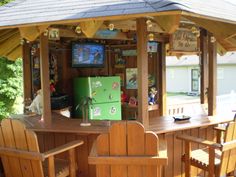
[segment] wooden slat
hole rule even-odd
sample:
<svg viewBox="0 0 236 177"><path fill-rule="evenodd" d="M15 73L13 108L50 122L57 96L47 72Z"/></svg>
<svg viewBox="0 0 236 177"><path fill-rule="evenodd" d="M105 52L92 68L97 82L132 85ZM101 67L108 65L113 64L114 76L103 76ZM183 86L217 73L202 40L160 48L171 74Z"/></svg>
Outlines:
<svg viewBox="0 0 236 177"><path fill-rule="evenodd" d="M174 173L174 153L173 149L174 145L174 137L173 133L170 133L166 134L166 138L165 136L167 143L167 153L168 159L171 159L168 164L169 165L165 167L165 176L167 177L174 176L173 171Z"/></svg>
<svg viewBox="0 0 236 177"><path fill-rule="evenodd" d="M5 147L13 148L17 147L16 146L14 139L14 134L12 128L11 121L8 119L4 119L1 123L3 136L4 138L5 143ZM18 158L9 157L9 163L11 174L11 176L9 177L23 177L23 175L21 169L21 164Z"/></svg>
<svg viewBox="0 0 236 177"><path fill-rule="evenodd" d="M50 156L48 159L48 177L55 177L55 167L54 160L54 156Z"/></svg>
<svg viewBox="0 0 236 177"><path fill-rule="evenodd" d="M127 125L127 150L128 156L141 155L145 154L144 153L144 149L145 145L144 141L144 129L142 125L135 122L128 122ZM144 176L143 173L143 168L142 170L141 166L133 165L129 165L128 168L128 177L140 177Z"/></svg>
<svg viewBox="0 0 236 177"><path fill-rule="evenodd" d="M113 125L110 130L110 135L109 139L110 143L110 155L127 155L127 151L126 146L127 148L126 133L126 124L118 123L114 125ZM111 168L111 177L127 177L127 167L123 165L112 165ZM119 138L119 139L117 138L118 136Z"/></svg>
<svg viewBox="0 0 236 177"><path fill-rule="evenodd" d="M26 132L26 137L28 145L28 150L31 151L36 152L40 152L38 144L37 137L35 133L29 130L27 131ZM43 172L42 163L38 161L32 161L31 163L33 171L34 177L42 177L44 176Z"/></svg>
<svg viewBox="0 0 236 177"><path fill-rule="evenodd" d="M234 149L230 151L230 155L228 165L227 172L231 172L235 170L236 168L236 148L234 148ZM234 130L232 138L232 141L235 141L236 139L236 125L234 122Z"/></svg>
<svg viewBox="0 0 236 177"><path fill-rule="evenodd" d="M173 150L175 155L174 162L174 176L177 177L181 177L181 173L182 175L181 171L182 167L181 168L182 163L179 163L179 159L181 159L182 152L181 145L182 142L178 140L175 138L174 137L174 142L173 146L174 144ZM181 135L182 133L180 130L177 134L176 132L176 136Z"/></svg>
<svg viewBox="0 0 236 177"><path fill-rule="evenodd" d="M3 155L1 155L1 161L2 161L5 173L5 175L6 177L10 177L12 176L11 174L10 165L7 157ZM5 147L4 137L3 136L2 129L0 126L0 146Z"/></svg>
<svg viewBox="0 0 236 177"><path fill-rule="evenodd" d="M145 155L150 155L152 156L159 155L159 141L157 135L152 132L146 132L145 135ZM151 177L157 177L161 176L161 167L159 166L147 166L145 167L144 168L144 175L142 176Z"/></svg>
<svg viewBox="0 0 236 177"><path fill-rule="evenodd" d="M28 145L26 140L25 129L25 125L20 122L21 121L16 120L12 120L12 127L14 135L14 137L16 145L16 149L27 150L28 150ZM23 176L24 177L32 177L33 175L33 170L31 165L31 161L30 160L20 159L21 169Z"/></svg>
<svg viewBox="0 0 236 177"><path fill-rule="evenodd" d="M97 154L102 156L103 155L109 155L109 134L103 134L99 136L97 140ZM97 165L96 169L96 173L97 177L110 177L111 175L111 169L109 165Z"/></svg>

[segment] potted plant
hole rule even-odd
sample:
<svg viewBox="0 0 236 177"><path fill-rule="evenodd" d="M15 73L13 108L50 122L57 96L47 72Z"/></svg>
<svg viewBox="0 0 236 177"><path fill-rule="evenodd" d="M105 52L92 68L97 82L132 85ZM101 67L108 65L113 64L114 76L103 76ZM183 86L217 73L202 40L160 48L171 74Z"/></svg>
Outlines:
<svg viewBox="0 0 236 177"><path fill-rule="evenodd" d="M76 109L80 109L82 112L82 121L80 125L83 126L89 126L92 124L89 121L88 117L89 115L89 109L91 109L93 104L93 101L95 101L95 99L88 96L87 97L83 97L81 100L81 101L76 107Z"/></svg>

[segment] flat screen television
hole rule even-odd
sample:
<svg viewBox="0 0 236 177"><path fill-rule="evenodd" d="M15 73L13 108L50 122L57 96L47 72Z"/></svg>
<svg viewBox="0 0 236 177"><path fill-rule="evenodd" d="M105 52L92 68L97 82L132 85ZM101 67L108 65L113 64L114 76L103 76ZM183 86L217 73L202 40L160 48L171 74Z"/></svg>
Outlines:
<svg viewBox="0 0 236 177"><path fill-rule="evenodd" d="M93 43L72 43L72 67L104 67L105 59L105 46L101 44Z"/></svg>

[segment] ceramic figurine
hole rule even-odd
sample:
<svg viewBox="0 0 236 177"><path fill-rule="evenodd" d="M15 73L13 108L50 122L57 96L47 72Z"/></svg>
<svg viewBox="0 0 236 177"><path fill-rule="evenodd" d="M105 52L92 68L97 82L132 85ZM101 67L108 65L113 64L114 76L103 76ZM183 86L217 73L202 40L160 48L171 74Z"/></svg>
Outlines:
<svg viewBox="0 0 236 177"><path fill-rule="evenodd" d="M157 93L157 91L155 87L153 87L150 89L149 96L149 102L148 100L149 104L150 105L151 105L155 104L156 100L155 101L155 97Z"/></svg>

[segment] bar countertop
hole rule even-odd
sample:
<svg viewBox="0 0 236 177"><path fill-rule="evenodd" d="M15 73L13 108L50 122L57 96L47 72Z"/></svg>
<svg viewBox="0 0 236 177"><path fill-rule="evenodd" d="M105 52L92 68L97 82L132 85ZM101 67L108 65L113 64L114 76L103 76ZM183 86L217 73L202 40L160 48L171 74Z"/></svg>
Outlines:
<svg viewBox="0 0 236 177"><path fill-rule="evenodd" d="M56 113L52 113L52 121L51 125L45 125L44 122L40 120L40 116L30 116L18 115L13 117L23 120L28 128L34 131L39 132L50 132L71 133L99 134L101 133L108 132L109 126L116 121L91 121L92 125L88 127L80 127L81 119L70 119L60 115ZM176 131L184 130L189 129L200 127L204 127L221 123L229 122L234 119L230 116L215 116L199 115L191 116L190 120L180 121L174 121L173 116L158 117L150 119L150 126L146 129L152 131L157 134L166 133L170 133Z"/></svg>

